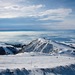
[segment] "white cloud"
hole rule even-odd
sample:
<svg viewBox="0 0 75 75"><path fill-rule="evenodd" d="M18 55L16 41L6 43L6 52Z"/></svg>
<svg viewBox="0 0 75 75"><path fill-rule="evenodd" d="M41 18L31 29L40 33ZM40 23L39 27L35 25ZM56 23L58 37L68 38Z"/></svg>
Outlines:
<svg viewBox="0 0 75 75"><path fill-rule="evenodd" d="M39 5L27 5L19 4L19 2L23 2L24 1L26 4L27 0L2 0L1 2L0 0L0 18L9 18L22 17L31 17L36 18L40 20L64 20L65 17L69 16L69 15L72 11L72 9L59 8L57 9L47 9L43 10L43 9L45 6L41 4Z"/></svg>
<svg viewBox="0 0 75 75"><path fill-rule="evenodd" d="M46 23L42 24L42 28L44 28L48 30L53 29L54 29L57 30L55 29L59 30L60 29L61 30L66 29L64 30L71 29L75 29L75 19L66 19L60 22L54 22Z"/></svg>
<svg viewBox="0 0 75 75"><path fill-rule="evenodd" d="M8 18L21 17L26 17L35 16L37 14L38 8L39 10L42 6L43 5L38 5L26 6L12 5L10 6L6 6L2 7L4 8L0 7L0 18Z"/></svg>
<svg viewBox="0 0 75 75"><path fill-rule="evenodd" d="M44 18L39 19L41 20L62 20L66 17L69 16L69 15L72 11L72 9L58 8L60 9L50 9L43 12L41 12L40 16L43 16ZM46 17L44 17L45 15Z"/></svg>
<svg viewBox="0 0 75 75"><path fill-rule="evenodd" d="M75 19L65 19L65 20L59 23L58 23L57 27L58 25L58 28L65 29L75 29Z"/></svg>

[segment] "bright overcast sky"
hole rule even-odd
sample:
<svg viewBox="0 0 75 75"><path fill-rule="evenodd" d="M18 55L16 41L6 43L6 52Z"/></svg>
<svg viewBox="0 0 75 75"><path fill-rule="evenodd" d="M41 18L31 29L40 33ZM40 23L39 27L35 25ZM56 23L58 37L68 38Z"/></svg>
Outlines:
<svg viewBox="0 0 75 75"><path fill-rule="evenodd" d="M19 29L22 30L20 29L33 30L52 30L56 29L54 30L58 29L56 30L63 29L75 29L75 0L0 0L0 30L11 30L9 29L15 30Z"/></svg>

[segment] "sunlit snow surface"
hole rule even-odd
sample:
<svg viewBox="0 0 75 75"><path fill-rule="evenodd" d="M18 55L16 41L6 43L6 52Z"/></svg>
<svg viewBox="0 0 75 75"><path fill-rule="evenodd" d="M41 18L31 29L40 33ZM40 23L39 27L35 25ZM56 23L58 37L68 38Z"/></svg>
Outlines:
<svg viewBox="0 0 75 75"><path fill-rule="evenodd" d="M39 68L53 68L59 66L63 66L73 64L75 64L75 58L74 57L66 56L53 56L41 55L43 54L39 55L35 55L34 57L34 53L20 53L22 54L15 55L11 55L5 56L7 55L3 56L0 56L0 69L4 69L9 68L9 69L20 68L18 69L24 68L28 69Z"/></svg>

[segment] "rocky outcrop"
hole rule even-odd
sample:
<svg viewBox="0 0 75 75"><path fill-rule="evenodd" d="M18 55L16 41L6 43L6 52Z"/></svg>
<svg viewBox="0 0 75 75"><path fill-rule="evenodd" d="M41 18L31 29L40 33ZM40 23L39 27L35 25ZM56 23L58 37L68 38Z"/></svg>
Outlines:
<svg viewBox="0 0 75 75"><path fill-rule="evenodd" d="M0 45L0 55L6 55L13 54L17 54L18 52L18 51L14 46L8 45Z"/></svg>

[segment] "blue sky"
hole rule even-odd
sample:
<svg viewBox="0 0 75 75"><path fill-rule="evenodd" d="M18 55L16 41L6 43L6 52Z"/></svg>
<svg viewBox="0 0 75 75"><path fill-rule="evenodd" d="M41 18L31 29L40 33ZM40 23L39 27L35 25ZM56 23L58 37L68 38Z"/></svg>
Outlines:
<svg viewBox="0 0 75 75"><path fill-rule="evenodd" d="M65 28L65 30L72 29L70 30L75 29L75 0L0 0L0 30L23 30L21 29L26 30L64 30Z"/></svg>

